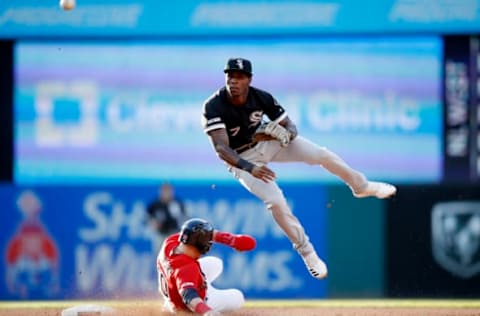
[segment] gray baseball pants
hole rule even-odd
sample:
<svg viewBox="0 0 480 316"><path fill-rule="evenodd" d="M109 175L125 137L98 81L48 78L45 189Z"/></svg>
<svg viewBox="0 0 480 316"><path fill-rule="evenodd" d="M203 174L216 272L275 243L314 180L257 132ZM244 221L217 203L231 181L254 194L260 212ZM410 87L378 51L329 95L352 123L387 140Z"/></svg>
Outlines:
<svg viewBox="0 0 480 316"><path fill-rule="evenodd" d="M340 178L354 191L359 192L367 186L367 179L363 174L352 168L343 160L337 155L326 148L319 146L303 137L298 136L286 147L281 147L279 142L274 140L260 142L254 147L240 154L241 157L257 165L265 165L271 162L303 162L312 165L319 165ZM243 170L230 166L229 169L244 187L263 201L271 212L274 219L292 243L294 247L301 256L311 253L314 249L302 225L296 216L292 212L281 189L275 181L271 181L266 183Z"/></svg>

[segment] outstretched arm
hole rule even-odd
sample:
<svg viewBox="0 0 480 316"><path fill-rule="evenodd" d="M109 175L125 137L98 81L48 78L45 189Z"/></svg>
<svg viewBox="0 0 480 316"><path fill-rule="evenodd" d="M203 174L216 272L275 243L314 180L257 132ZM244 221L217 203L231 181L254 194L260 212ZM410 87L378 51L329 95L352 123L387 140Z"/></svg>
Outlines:
<svg viewBox="0 0 480 316"><path fill-rule="evenodd" d="M256 246L256 242L255 238L249 235L237 234L233 234L228 232L224 232L215 230L214 232L213 241L219 243L226 245L233 248L238 251L248 251L253 250Z"/></svg>

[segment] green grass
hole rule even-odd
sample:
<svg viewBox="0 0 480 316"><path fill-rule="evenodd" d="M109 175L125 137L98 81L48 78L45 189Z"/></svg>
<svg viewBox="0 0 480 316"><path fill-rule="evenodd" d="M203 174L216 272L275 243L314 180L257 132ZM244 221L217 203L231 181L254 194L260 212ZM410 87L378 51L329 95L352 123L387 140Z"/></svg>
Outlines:
<svg viewBox="0 0 480 316"><path fill-rule="evenodd" d="M448 299L384 299L386 300L378 299L373 300L369 299L359 299L355 300L347 299L325 299L321 300L247 300L245 307L341 307L351 308L360 307L388 307L397 308L401 307L406 308L418 307L431 308L480 308L480 300L468 300L462 299L458 300ZM147 300L97 301L82 301L0 301L0 309L33 308L65 308L78 305L86 305L90 304L114 307L152 306L161 304L160 300Z"/></svg>

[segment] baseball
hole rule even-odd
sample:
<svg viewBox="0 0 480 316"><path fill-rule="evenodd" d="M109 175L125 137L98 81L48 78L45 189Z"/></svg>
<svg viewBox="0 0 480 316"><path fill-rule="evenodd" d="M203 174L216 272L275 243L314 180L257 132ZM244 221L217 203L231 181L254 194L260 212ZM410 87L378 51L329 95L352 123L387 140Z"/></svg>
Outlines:
<svg viewBox="0 0 480 316"><path fill-rule="evenodd" d="M75 0L60 0L60 5L62 9L67 10L71 10L75 7L76 3Z"/></svg>

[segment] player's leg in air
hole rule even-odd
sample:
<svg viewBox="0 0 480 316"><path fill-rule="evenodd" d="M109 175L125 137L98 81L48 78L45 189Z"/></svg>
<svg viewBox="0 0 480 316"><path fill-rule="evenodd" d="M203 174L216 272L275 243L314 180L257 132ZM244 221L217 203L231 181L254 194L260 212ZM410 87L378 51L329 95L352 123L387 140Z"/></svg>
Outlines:
<svg viewBox="0 0 480 316"><path fill-rule="evenodd" d="M360 198L373 196L382 199L390 197L396 193L396 187L388 183L373 181L368 181L364 174L350 167L343 159L333 152L324 147L319 146L305 138L298 136L286 147L275 155L272 160L278 162L304 162L311 165L322 165L326 170L342 179L351 189L354 196ZM273 141L269 146L278 146Z"/></svg>
<svg viewBox="0 0 480 316"><path fill-rule="evenodd" d="M318 279L324 279L327 275L327 268L325 263L319 258L302 225L296 216L292 212L281 190L275 181L271 181L266 183L259 179L254 177L249 173L243 170L236 168L230 169L245 188L262 200L270 211L274 219L292 243L294 248L302 258L311 276Z"/></svg>
<svg viewBox="0 0 480 316"><path fill-rule="evenodd" d="M243 306L245 302L243 293L237 289L217 289L212 284L219 276L223 270L223 262L220 258L212 256L204 256L198 260L207 282L207 304L216 311L220 312L237 310Z"/></svg>

